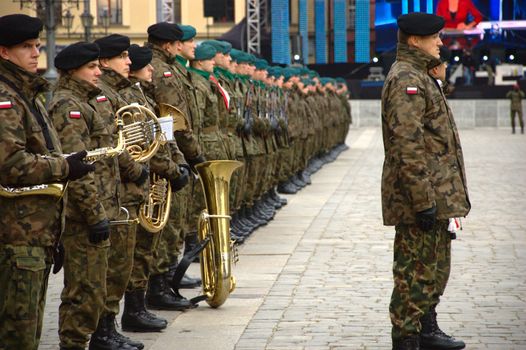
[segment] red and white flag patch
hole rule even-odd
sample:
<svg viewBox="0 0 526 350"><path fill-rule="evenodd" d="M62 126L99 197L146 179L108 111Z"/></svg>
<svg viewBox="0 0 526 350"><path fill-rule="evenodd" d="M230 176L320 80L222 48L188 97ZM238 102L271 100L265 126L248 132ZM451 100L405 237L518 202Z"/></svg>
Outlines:
<svg viewBox="0 0 526 350"><path fill-rule="evenodd" d="M81 117L81 112L79 111L70 111L69 113L69 117L73 119L80 119Z"/></svg>
<svg viewBox="0 0 526 350"><path fill-rule="evenodd" d="M164 77L172 77L172 73L169 71L165 71L163 74Z"/></svg>
<svg viewBox="0 0 526 350"><path fill-rule="evenodd" d="M103 95L99 96L97 96L96 99L96 101L100 103L100 102L104 102L107 101L107 97Z"/></svg>
<svg viewBox="0 0 526 350"><path fill-rule="evenodd" d="M416 95L418 92L418 88L416 87L407 87L406 90L406 94L411 95Z"/></svg>
<svg viewBox="0 0 526 350"><path fill-rule="evenodd" d="M12 108L13 105L11 101L1 101L0 104L0 109L8 109Z"/></svg>

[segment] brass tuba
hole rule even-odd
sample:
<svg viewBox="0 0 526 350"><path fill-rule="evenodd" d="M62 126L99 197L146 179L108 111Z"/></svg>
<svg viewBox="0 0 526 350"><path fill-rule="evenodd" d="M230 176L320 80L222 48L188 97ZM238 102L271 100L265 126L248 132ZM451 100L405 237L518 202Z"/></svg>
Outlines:
<svg viewBox="0 0 526 350"><path fill-rule="evenodd" d="M7 198L14 198L22 196L47 195L53 196L59 199L62 197L67 187L67 182L65 183L61 183L41 184L32 186L18 187L5 187L0 184L0 196ZM116 120L118 141L117 145L114 147L104 147L88 151L84 161L92 163L105 158L110 158L121 154L125 148L125 142L123 128L124 124L122 118L117 114ZM61 156L66 157L71 154L64 154Z"/></svg>
<svg viewBox="0 0 526 350"><path fill-rule="evenodd" d="M198 237L201 242L208 239L209 242L201 253L201 272L203 284L203 292L207 302L211 307L216 308L222 305L230 294L235 288L235 279L231 271L234 258L230 233L229 196L229 184L232 173L238 168L242 166L241 162L229 160L208 161L195 166L198 173L204 193L207 209L202 211L198 220Z"/></svg>
<svg viewBox="0 0 526 350"><path fill-rule="evenodd" d="M139 222L144 229L149 232L154 233L158 232L163 229L168 221L172 197L170 182L155 173L150 176L150 189L147 201L140 206L138 216ZM164 144L166 139L171 140L173 137L173 132L190 129L187 120L183 112L177 108L168 104L159 104L159 120L167 118L172 118L171 135L164 135L163 141L159 143Z"/></svg>

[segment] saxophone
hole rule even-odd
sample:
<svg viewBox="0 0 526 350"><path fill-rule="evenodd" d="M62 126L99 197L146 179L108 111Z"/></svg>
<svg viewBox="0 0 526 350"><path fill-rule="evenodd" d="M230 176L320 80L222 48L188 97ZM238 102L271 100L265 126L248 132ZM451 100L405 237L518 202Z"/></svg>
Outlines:
<svg viewBox="0 0 526 350"><path fill-rule="evenodd" d="M49 195L61 199L63 196L67 187L67 182L65 183L57 183L43 184L21 187L9 187L0 185L0 197L10 198L14 198L22 196ZM122 118L118 112L115 120L117 128L117 137L118 141L116 147L104 147L95 149L87 152L85 159L86 162L92 163L103 159L117 156L125 150L126 144L124 133L124 123ZM61 156L66 157L71 154L64 154Z"/></svg>
<svg viewBox="0 0 526 350"><path fill-rule="evenodd" d="M150 179L150 189L147 201L140 206L138 216L139 222L144 229L149 232L154 233L158 232L164 228L168 221L172 198L171 187L168 180L152 172ZM168 104L160 104L159 109L160 118L158 118L150 111L146 112L150 118L155 119L160 130L160 125L159 120L168 120L171 125L171 130L167 131L172 135L164 135L164 139L158 143L165 143L167 139L171 140L174 131L188 130L189 126L187 119L182 111L175 107ZM133 158L137 153L131 153ZM159 130L158 134L163 135Z"/></svg>
<svg viewBox="0 0 526 350"><path fill-rule="evenodd" d="M203 284L203 293L207 303L214 308L221 306L226 300L229 295L235 288L235 279L231 272L234 259L232 243L230 237L229 192L229 184L232 173L238 168L242 166L242 162L227 160L208 161L195 166L198 173L204 193L207 209L202 211L198 220L198 237L201 242L209 240L201 254L201 272Z"/></svg>

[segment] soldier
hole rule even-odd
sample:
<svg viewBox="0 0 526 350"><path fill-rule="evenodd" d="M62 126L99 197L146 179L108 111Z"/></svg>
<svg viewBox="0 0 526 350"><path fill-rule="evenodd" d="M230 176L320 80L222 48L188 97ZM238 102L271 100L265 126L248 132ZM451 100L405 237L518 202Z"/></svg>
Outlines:
<svg viewBox="0 0 526 350"><path fill-rule="evenodd" d="M450 268L451 235L448 231L449 219L467 215L471 207L467 191L463 158L458 133L448 104L438 85L428 73L428 69L439 64L439 48L442 44L438 32L444 27L444 19L431 14L412 13L398 17L398 37L397 58L391 69L385 82L382 94L382 125L385 156L382 178L382 204L384 225L395 225L394 260L393 268L394 286L390 306L393 349L417 349L421 348L446 349L461 349L465 347L464 343L447 335L438 328L435 309L446 286Z"/></svg>
<svg viewBox="0 0 526 350"><path fill-rule="evenodd" d="M513 90L508 92L506 95L506 98L510 99L511 104L510 105L510 113L512 129L512 134L515 134L515 116L517 113L519 122L521 129L521 134L524 134L524 123L522 111L522 101L525 97L524 92L520 88L520 87L517 83L513 86Z"/></svg>
<svg viewBox="0 0 526 350"><path fill-rule="evenodd" d="M40 47L39 34L43 26L41 20L25 15L14 14L0 17L0 116L2 121L0 129L0 223L3 231L0 237L0 349L37 349L41 334L49 272L54 259L58 272L60 255L52 256L57 247L63 223L63 207L66 203L51 195L31 195L17 196L7 191L6 187L25 187L79 179L94 170L93 166L83 163L84 151L64 158L57 133L49 118L39 95L47 90L47 81L36 74Z"/></svg>
<svg viewBox="0 0 526 350"><path fill-rule="evenodd" d="M126 224L111 225L110 238L111 246L108 256L108 269L106 282L107 288L107 295L105 303L105 309L99 320L99 325L91 341L97 338L99 342L116 340L124 344L135 347L143 347L142 343L134 341L117 332L115 328L115 318L119 311L119 302L124 295L132 271L137 223L132 221ZM123 94L134 87L128 79L131 62L127 51L130 45L129 37L117 34L113 34L96 40L95 42L100 48L100 55L99 59L102 72L99 83L99 87L106 98L112 104L114 114L121 108L137 101L127 100ZM120 189L121 206L126 209L130 220L136 220L139 206L145 199L149 186L149 172L147 166L134 161L128 152L124 152L119 158L119 167L133 166L135 176L127 176L123 173Z"/></svg>
<svg viewBox="0 0 526 350"><path fill-rule="evenodd" d="M148 44L154 54L151 63L154 68L153 81L155 87L153 95L157 104L166 103L179 108L186 116L189 127L185 130L174 131L174 136L178 146L189 164L194 165L204 161L201 149L193 130L188 103L189 94L193 94L193 88L189 91L186 68L175 63L177 54L188 46L187 50L189 54L193 55L193 36L187 31L186 35L179 26L173 23L161 22L148 27ZM187 213L187 207L192 186L188 186L177 192L171 206L169 221L163 231L154 265L151 272L146 298L147 305L153 309L184 310L192 307L190 302L173 291L168 282L171 281L178 263L178 257L181 252L184 239L184 223ZM180 287L194 287L200 285L200 280L184 275ZM189 41L185 46L184 41Z"/></svg>

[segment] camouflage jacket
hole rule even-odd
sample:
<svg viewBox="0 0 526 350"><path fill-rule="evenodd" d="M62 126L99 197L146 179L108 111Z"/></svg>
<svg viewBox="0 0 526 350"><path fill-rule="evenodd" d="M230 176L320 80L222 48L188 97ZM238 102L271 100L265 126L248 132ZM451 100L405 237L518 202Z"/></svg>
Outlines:
<svg viewBox="0 0 526 350"><path fill-rule="evenodd" d="M99 86L105 96L110 102L115 113L121 108L133 103L139 103L140 99L134 97L140 94L135 86L126 78L111 69L102 68L103 73L100 78L99 82ZM142 164L135 162L129 153L125 151L118 158L121 175L122 180L120 186L121 199L122 205L135 205L143 202L145 198L149 184L147 180L143 185L138 186L133 182L140 177L143 168ZM126 124L126 120L123 122Z"/></svg>
<svg viewBox="0 0 526 350"><path fill-rule="evenodd" d="M62 151L58 136L46 111L37 95L47 89L47 82L36 74L28 73L17 66L0 58L0 76L8 81L15 89L0 80L0 158L0 183L4 186L18 187L58 182L63 182L68 173L69 169L64 157L60 156ZM22 196L10 199L0 195L0 223L1 227L0 244L39 246L50 246L54 245L60 233L62 225L62 202L51 196ZM32 112L32 109L41 116L48 129L49 138L47 143L41 126ZM27 105L27 100L32 106Z"/></svg>
<svg viewBox="0 0 526 350"><path fill-rule="evenodd" d="M157 104L166 103L181 109L186 116L190 125L190 130L174 132L174 135L179 148L187 160L198 158L202 152L196 137L192 129L193 125L189 112L184 92L184 86L178 71L174 65L175 58L170 56L164 51L158 47L152 46L153 56L151 63L154 68L153 83L155 85L154 98Z"/></svg>
<svg viewBox="0 0 526 350"><path fill-rule="evenodd" d="M384 85L382 93L382 126L385 158L383 168L381 193L382 197L383 220L385 225L410 224L415 223L415 213L436 206L438 219L466 216L471 208L468 196L462 151L459 137L452 114L442 90L434 79L428 75L428 66L436 59L420 50L412 48L404 44L399 44L396 61L391 68Z"/></svg>
<svg viewBox="0 0 526 350"><path fill-rule="evenodd" d="M506 99L507 98L511 100L511 104L510 109L514 111L522 111L522 101L525 97L525 95L523 91L519 90L511 90L513 91L509 91L506 95Z"/></svg>
<svg viewBox="0 0 526 350"><path fill-rule="evenodd" d="M66 74L60 77L49 105L49 114L58 133L65 153L72 153L84 150L91 150L96 148L113 146L113 140L105 122L95 109L89 103L89 99L100 95L100 89L86 82L78 80ZM96 173L90 173L79 179L68 183L68 203L66 211L67 219L94 225L107 218L113 219L118 211L118 207L112 209L113 197L118 196L115 176L118 172L116 159L110 158L95 162ZM106 207L112 211L114 216L110 218L106 211ZM103 198L108 199L108 203L103 203Z"/></svg>

